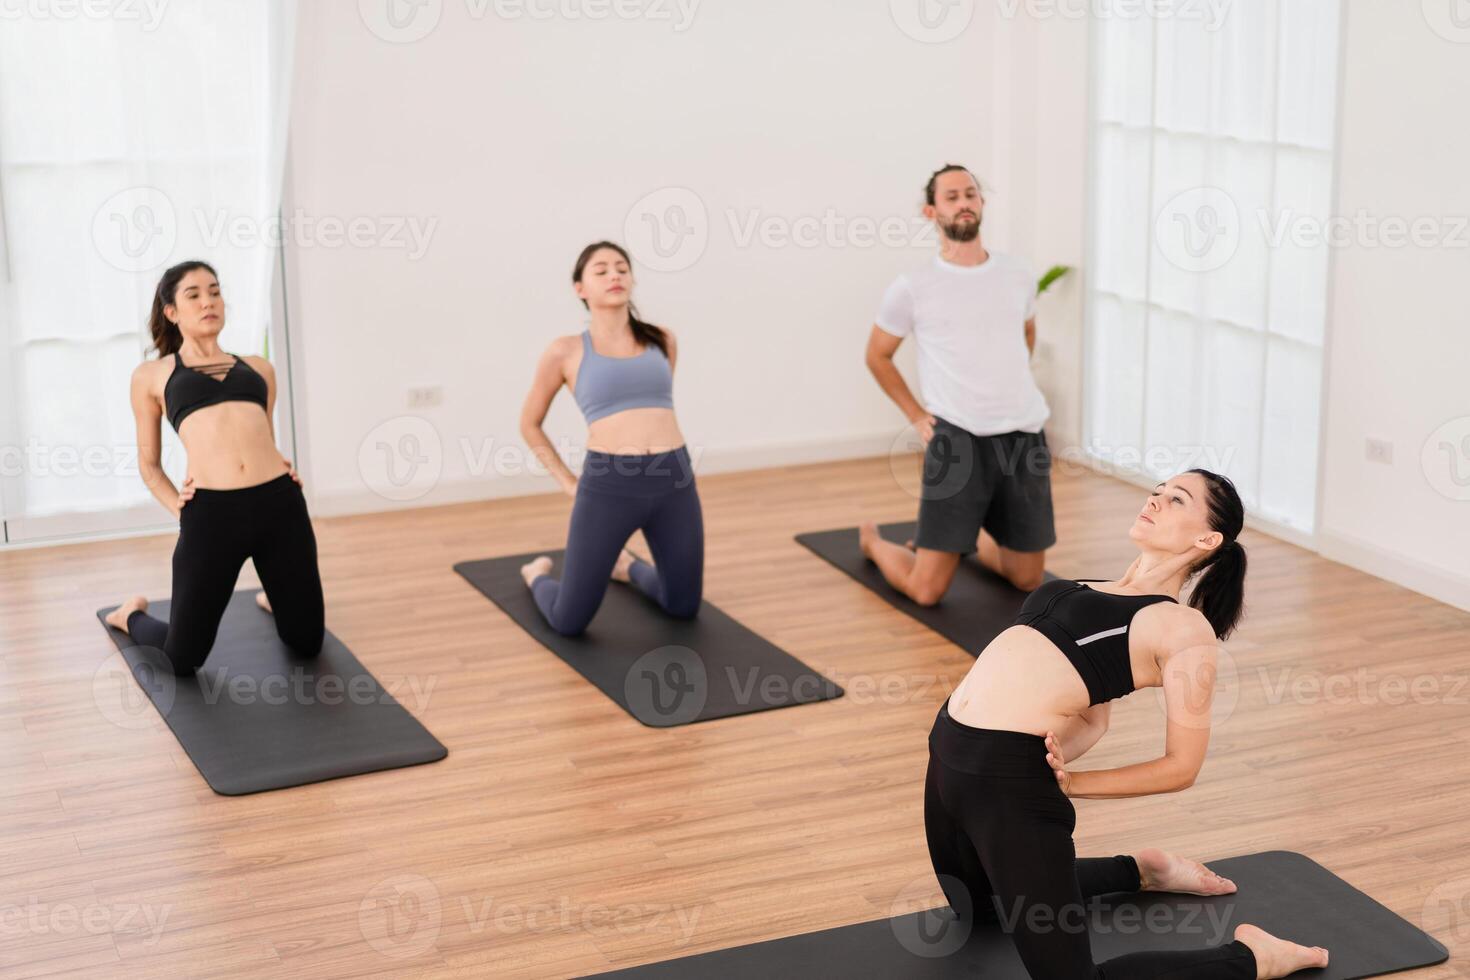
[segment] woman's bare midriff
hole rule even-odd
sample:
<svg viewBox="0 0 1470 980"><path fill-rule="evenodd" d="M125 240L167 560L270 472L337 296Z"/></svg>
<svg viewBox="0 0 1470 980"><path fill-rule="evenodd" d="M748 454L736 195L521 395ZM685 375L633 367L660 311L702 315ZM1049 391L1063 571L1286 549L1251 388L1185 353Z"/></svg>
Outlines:
<svg viewBox="0 0 1470 980"><path fill-rule="evenodd" d="M183 421L179 435L188 456L188 475L193 477L196 489L227 490L249 487L270 481L289 471L276 445L270 420L261 407L254 403L239 401L211 405L193 412Z"/></svg>
<svg viewBox="0 0 1470 980"><path fill-rule="evenodd" d="M633 408L624 410L597 420L589 425L587 439L588 450L615 455L645 455L669 451L685 445L672 408Z"/></svg>
<svg viewBox="0 0 1470 980"><path fill-rule="evenodd" d="M949 699L949 714L958 722L976 728L1012 731L1040 735L1060 729L1067 720L1087 709L1090 700L1085 683L1065 655L1045 636L1031 627L1015 625L1004 631L989 644Z"/></svg>

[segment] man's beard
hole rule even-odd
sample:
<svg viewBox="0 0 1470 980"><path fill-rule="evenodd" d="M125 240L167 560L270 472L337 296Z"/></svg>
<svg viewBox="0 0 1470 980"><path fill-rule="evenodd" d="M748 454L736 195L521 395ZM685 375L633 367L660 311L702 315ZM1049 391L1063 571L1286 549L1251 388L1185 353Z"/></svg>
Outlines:
<svg viewBox="0 0 1470 980"><path fill-rule="evenodd" d="M945 236L952 241L961 243L973 241L978 237L981 223L979 217L975 215L973 219L963 220L957 217L953 223L941 226Z"/></svg>

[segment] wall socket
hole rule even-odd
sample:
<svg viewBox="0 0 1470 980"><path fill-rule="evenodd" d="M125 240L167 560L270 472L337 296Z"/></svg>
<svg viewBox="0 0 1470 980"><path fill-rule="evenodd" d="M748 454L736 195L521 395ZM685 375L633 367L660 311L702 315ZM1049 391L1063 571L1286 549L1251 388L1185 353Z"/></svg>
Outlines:
<svg viewBox="0 0 1470 980"><path fill-rule="evenodd" d="M409 388L408 393L407 408L414 409L436 407L441 405L443 401L443 391L441 386L432 386Z"/></svg>
<svg viewBox="0 0 1470 980"><path fill-rule="evenodd" d="M1369 438L1366 441L1366 457L1369 461L1387 464L1391 464L1393 457L1393 447L1391 441Z"/></svg>

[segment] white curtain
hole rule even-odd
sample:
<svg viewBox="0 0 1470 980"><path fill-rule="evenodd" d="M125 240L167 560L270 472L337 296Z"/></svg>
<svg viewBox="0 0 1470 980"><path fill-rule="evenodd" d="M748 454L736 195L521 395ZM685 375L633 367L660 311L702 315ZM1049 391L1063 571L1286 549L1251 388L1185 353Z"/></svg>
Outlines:
<svg viewBox="0 0 1470 980"><path fill-rule="evenodd" d="M158 277L168 265L190 258L206 259L220 272L228 313L222 345L231 352L259 354L267 347L272 285L280 241L278 222L296 13L295 0L173 0L167 4L41 5L0 21L0 211L4 265L0 288L0 444L9 448L0 480L5 517L12 528L29 519L122 511L150 500L129 457L137 444L128 395L128 378L148 347L147 312ZM165 463L176 479L182 473L182 450L165 423Z"/></svg>
<svg viewBox="0 0 1470 980"><path fill-rule="evenodd" d="M1234 479L1249 509L1278 523L1310 532L1314 525L1322 352L1328 268L1327 245L1278 234L1281 228L1321 229L1330 218L1340 0L1254 0L1229 6L1219 23L1187 16L1101 18L1096 22L1092 241L1088 293L1086 443L1093 456L1157 480L1200 464Z"/></svg>

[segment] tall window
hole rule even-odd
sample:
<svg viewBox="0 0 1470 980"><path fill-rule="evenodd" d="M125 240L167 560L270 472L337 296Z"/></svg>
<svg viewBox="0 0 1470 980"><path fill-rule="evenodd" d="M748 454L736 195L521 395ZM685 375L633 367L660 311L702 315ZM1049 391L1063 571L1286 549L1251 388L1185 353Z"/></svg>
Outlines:
<svg viewBox="0 0 1470 980"><path fill-rule="evenodd" d="M168 519L138 479L128 381L150 342L145 326L153 289L164 267L187 258L204 258L219 270L229 311L221 345L238 354L262 354L268 343L273 277L280 240L277 224L295 0L176 0L170 3L18 4L0 20L0 519L9 542L163 525ZM177 482L183 476L183 450L165 424L165 465Z"/></svg>
<svg viewBox="0 0 1470 980"><path fill-rule="evenodd" d="M1098 18L1095 31L1091 251L1087 306L1085 443L1090 454L1108 463L1159 480L1197 464L1223 472L1235 481L1250 511L1281 525L1309 533L1314 529L1321 384L1336 110L1339 0L1252 0L1223 5L1215 15L1203 4L1161 5L1170 15Z"/></svg>

